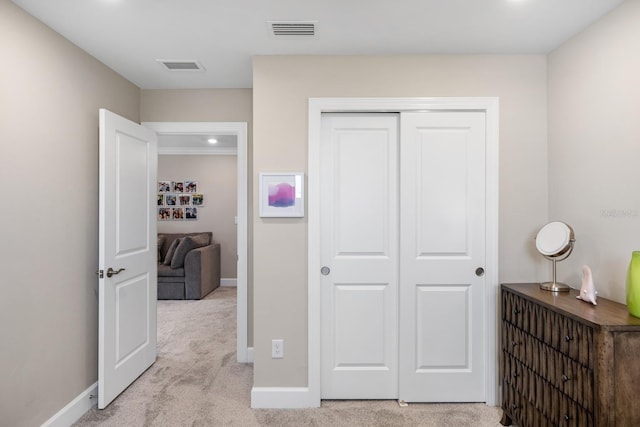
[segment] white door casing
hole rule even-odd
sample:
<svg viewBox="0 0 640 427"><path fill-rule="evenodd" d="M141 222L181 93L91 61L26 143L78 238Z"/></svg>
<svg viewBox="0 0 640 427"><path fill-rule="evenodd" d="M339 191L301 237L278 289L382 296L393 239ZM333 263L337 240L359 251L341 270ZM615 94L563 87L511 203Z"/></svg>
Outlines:
<svg viewBox="0 0 640 427"><path fill-rule="evenodd" d="M401 117L401 227L399 362L399 399L409 402L485 402L484 297L484 273L475 269L485 267L485 112L430 112L426 113L403 113Z"/></svg>
<svg viewBox="0 0 640 427"><path fill-rule="evenodd" d="M473 111L484 112L486 116L486 167L485 172L486 196L485 285L484 290L485 312L482 321L486 331L483 348L486 368L485 397L487 404L494 405L499 401L497 374L497 319L498 275L498 167L499 163L498 122L498 98L310 98L309 103L309 164L308 199L309 255L308 259L309 271L308 283L309 343L308 352L309 356L308 387L292 389L290 394L279 390L254 392L253 398L265 407L319 407L321 398L321 356L322 352L321 337L321 280L322 255L320 249L321 225L320 179L322 172L320 162L322 113L344 112L435 111Z"/></svg>
<svg viewBox="0 0 640 427"><path fill-rule="evenodd" d="M322 293L322 397L328 399L392 399L397 397L398 240L398 155L398 114L370 116L323 115L323 135L321 161L322 178L321 208L322 212L321 235L322 259L328 264L321 279Z"/></svg>
<svg viewBox="0 0 640 427"><path fill-rule="evenodd" d="M143 122L142 125L151 129L160 135L235 135L237 139L237 150L233 153L226 153L237 155L237 185L238 189L237 206L237 315L236 321L237 327L237 335L236 356L239 363L253 363L252 348L248 347L248 240L248 159L247 122ZM218 150L210 148L194 150L178 147L160 150L160 154L191 155L208 155L219 154Z"/></svg>
<svg viewBox="0 0 640 427"><path fill-rule="evenodd" d="M155 133L139 125L101 108L99 113L100 119L99 227L99 319L98 408L103 409L156 360L156 334L157 258L155 205L157 172L157 145ZM108 270L120 271L113 275Z"/></svg>

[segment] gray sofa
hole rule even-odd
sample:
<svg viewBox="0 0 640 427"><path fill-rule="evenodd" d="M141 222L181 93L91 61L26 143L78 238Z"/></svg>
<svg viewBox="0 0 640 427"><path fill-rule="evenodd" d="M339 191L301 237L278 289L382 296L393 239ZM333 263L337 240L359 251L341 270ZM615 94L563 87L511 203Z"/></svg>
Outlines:
<svg viewBox="0 0 640 427"><path fill-rule="evenodd" d="M158 300L171 299L201 299L215 289L220 286L220 259L221 253L219 244L212 241L212 232L204 232L200 233L158 233L158 270L157 279L158 283L157 296Z"/></svg>

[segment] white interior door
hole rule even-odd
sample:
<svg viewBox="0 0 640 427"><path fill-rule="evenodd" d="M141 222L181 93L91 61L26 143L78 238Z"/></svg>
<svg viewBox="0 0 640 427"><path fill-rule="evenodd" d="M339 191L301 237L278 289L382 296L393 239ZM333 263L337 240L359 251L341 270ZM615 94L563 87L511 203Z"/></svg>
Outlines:
<svg viewBox="0 0 640 427"><path fill-rule="evenodd" d="M320 257L330 273L321 277L321 399L399 399L419 402L485 401L484 324L484 278L476 275L476 268L484 268L485 232L485 113L436 112L432 113L372 114L322 114L320 160Z"/></svg>
<svg viewBox="0 0 640 427"><path fill-rule="evenodd" d="M397 166L398 116L385 114L372 117L348 115L322 115L323 136L321 160L322 179L321 200L321 239L322 255L326 268L321 279L322 329L322 368L321 381L322 399L376 399L395 398L397 394L398 226Z"/></svg>
<svg viewBox="0 0 640 427"><path fill-rule="evenodd" d="M101 108L100 115L99 274L99 347L98 408L103 409L156 360L156 340L157 258L155 205L157 172L157 145L155 133L139 125Z"/></svg>
<svg viewBox="0 0 640 427"><path fill-rule="evenodd" d="M402 113L401 195L400 330L400 391L399 398L406 401L433 402L485 401L484 319L485 283L483 270L485 266L485 114L478 112Z"/></svg>

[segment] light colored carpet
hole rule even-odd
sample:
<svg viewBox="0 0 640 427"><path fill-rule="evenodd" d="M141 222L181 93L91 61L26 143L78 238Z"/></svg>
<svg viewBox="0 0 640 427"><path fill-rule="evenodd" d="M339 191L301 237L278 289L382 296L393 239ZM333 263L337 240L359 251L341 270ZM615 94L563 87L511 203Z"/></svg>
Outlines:
<svg viewBox="0 0 640 427"><path fill-rule="evenodd" d="M235 354L236 288L218 288L202 301L158 301L158 357L157 362L104 410L91 409L73 426L80 427L99 426L103 427L140 426L202 427L207 426L334 426L499 426L500 409L482 404L413 404L401 409L395 401L323 401L321 408L294 410L250 409L250 392L252 385L252 365L237 364Z"/></svg>

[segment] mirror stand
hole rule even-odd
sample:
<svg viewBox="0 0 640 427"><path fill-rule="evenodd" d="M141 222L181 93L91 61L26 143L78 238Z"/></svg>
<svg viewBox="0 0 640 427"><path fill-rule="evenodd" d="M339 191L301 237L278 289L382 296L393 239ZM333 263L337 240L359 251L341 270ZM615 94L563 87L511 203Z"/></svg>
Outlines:
<svg viewBox="0 0 640 427"><path fill-rule="evenodd" d="M568 292L571 288L566 284L557 282L556 277L557 279L556 272L556 267L557 259L552 258L553 268L552 266L553 272L553 280L550 282L545 282L540 284L540 288L544 290L555 292Z"/></svg>

